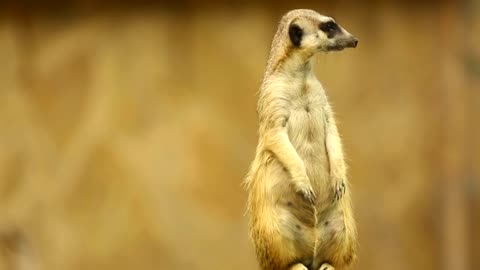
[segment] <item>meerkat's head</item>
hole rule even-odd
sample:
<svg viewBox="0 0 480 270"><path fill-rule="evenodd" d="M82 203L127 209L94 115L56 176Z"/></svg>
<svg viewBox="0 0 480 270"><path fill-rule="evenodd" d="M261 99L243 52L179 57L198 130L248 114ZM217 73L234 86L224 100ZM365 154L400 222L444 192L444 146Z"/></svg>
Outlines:
<svg viewBox="0 0 480 270"><path fill-rule="evenodd" d="M290 11L282 19L282 23L288 24L288 37L289 41L294 48L310 53L336 51L342 50L345 48L355 48L358 43L358 39L348 32L336 22L333 18L321 15L312 10L299 9Z"/></svg>

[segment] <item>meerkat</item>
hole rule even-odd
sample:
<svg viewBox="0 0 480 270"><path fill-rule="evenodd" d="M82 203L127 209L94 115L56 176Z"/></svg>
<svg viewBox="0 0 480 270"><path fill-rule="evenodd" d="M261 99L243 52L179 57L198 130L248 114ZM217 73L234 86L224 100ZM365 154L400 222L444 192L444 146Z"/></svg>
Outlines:
<svg viewBox="0 0 480 270"><path fill-rule="evenodd" d="M245 180L245 185L249 194L247 208L250 219L250 236L253 242L259 264L263 270L338 270L347 269L356 260L357 244L357 233L351 205L350 190L347 183L346 168L341 142L332 110L324 90L313 71L313 56L318 52L337 51L357 46L358 40L335 22L333 18L321 15L313 10L300 9L290 11L282 17L272 43L270 54L263 81L259 93L257 109L259 125L258 144L255 157Z"/></svg>

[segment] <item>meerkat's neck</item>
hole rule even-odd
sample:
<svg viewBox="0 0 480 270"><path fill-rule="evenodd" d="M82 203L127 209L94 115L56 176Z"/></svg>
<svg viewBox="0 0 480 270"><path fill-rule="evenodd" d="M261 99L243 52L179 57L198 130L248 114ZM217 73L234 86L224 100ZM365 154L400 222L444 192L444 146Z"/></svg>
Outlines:
<svg viewBox="0 0 480 270"><path fill-rule="evenodd" d="M289 58L284 61L283 65L280 66L278 72L284 75L291 77L306 77L313 74L313 57L309 55L297 54L292 54Z"/></svg>
<svg viewBox="0 0 480 270"><path fill-rule="evenodd" d="M308 78L317 78L314 74L314 62L313 55L306 55L299 52L294 52L287 54L287 57L282 58L275 62L271 61L268 66L266 71L264 80L267 81L278 76L282 77L286 77L290 79L296 80L300 80L306 82Z"/></svg>

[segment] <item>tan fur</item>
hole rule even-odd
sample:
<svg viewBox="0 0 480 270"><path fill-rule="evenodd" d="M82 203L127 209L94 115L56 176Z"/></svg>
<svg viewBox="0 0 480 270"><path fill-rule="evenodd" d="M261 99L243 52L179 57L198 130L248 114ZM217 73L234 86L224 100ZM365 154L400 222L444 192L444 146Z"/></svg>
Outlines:
<svg viewBox="0 0 480 270"><path fill-rule="evenodd" d="M312 56L319 51L326 51L326 44L333 41L328 39L323 32L318 30L318 23L332 19L310 10L295 10L286 14L281 21L273 41L270 56L262 86L259 93L258 107L259 125L259 140L255 158L245 181L246 187L249 192L248 211L250 218L250 235L254 244L260 265L263 270L320 270L347 269L356 258L357 241L356 228L351 206L350 191L346 182L346 169L341 142L332 111L322 86L313 73L313 65ZM288 29L291 22L301 26L305 33L300 48L294 47L289 38ZM342 28L342 38L349 38L353 37Z"/></svg>

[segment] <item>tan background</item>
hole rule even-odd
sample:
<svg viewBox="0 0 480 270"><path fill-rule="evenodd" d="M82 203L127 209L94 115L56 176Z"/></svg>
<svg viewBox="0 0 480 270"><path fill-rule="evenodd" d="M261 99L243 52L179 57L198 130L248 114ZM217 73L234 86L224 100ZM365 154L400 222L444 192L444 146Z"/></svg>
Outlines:
<svg viewBox="0 0 480 270"><path fill-rule="evenodd" d="M256 143L255 93L259 87L276 23L285 11L304 6L334 17L361 41L357 49L317 56L317 71L335 109L347 153L360 237L360 260L354 269L442 269L457 270L480 269L480 3L476 1L410 2L400 1L343 1L326 3L321 1L243 3L176 1L172 3L135 3L108 1L51 1L37 4L11 0L0 5L0 269L44 270L49 269L257 269L253 251L248 241L244 214L246 195L240 184L253 157Z"/></svg>

